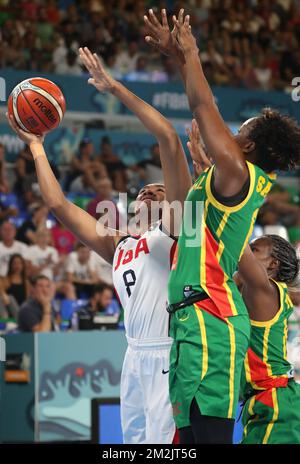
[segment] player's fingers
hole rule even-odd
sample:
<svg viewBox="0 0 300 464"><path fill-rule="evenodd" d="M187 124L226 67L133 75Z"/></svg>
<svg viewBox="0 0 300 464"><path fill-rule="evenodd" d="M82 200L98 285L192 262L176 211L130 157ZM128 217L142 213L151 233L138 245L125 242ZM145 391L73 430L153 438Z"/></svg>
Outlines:
<svg viewBox="0 0 300 464"><path fill-rule="evenodd" d="M85 46L84 50L91 66L93 67L97 67L97 64L93 55L91 51L86 47Z"/></svg>
<svg viewBox="0 0 300 464"><path fill-rule="evenodd" d="M87 84L94 85L95 85L95 79L93 78L89 78L87 82L89 83Z"/></svg>
<svg viewBox="0 0 300 464"><path fill-rule="evenodd" d="M184 10L185 9L181 8L178 15L178 20L180 25L184 24L183 23L184 17Z"/></svg>
<svg viewBox="0 0 300 464"><path fill-rule="evenodd" d="M79 54L80 59L87 69L90 70L92 67L92 63L89 57L89 56L84 49L81 49L80 53Z"/></svg>
<svg viewBox="0 0 300 464"><path fill-rule="evenodd" d="M145 24L149 30L150 31L154 34L156 35L157 33L157 29L152 23L147 16L148 15L144 15L144 20Z"/></svg>
<svg viewBox="0 0 300 464"><path fill-rule="evenodd" d="M158 29L161 25L156 16L153 10L154 9L150 9L149 11L149 15L153 24L154 24Z"/></svg>
<svg viewBox="0 0 300 464"><path fill-rule="evenodd" d="M190 16L188 15L186 15L184 19L184 26L188 28L190 27L189 20L190 22Z"/></svg>
<svg viewBox="0 0 300 464"><path fill-rule="evenodd" d="M96 53L93 54L96 64L97 64L97 68L103 72L104 72L104 68L102 63L99 57Z"/></svg>
<svg viewBox="0 0 300 464"><path fill-rule="evenodd" d="M172 22L173 20L174 27L176 30L176 32L178 32L180 27L180 24L176 16L174 14L172 17Z"/></svg>
<svg viewBox="0 0 300 464"><path fill-rule="evenodd" d="M145 41L149 44L154 47L158 47L159 45L159 40L156 40L154 39L150 36L145 36Z"/></svg>
<svg viewBox="0 0 300 464"><path fill-rule="evenodd" d="M189 150L190 154L193 160L194 153L193 150L193 146L191 142L189 140L187 143L187 146Z"/></svg>
<svg viewBox="0 0 300 464"><path fill-rule="evenodd" d="M162 21L162 25L165 27L169 27L167 18L167 14L165 9L162 9L161 13Z"/></svg>
<svg viewBox="0 0 300 464"><path fill-rule="evenodd" d="M188 128L190 127L186 128L186 133L190 140L191 140L192 136L192 133L190 128Z"/></svg>
<svg viewBox="0 0 300 464"><path fill-rule="evenodd" d="M195 119L193 119L192 122L192 129L193 135L199 142L200 140L200 133L198 125Z"/></svg>

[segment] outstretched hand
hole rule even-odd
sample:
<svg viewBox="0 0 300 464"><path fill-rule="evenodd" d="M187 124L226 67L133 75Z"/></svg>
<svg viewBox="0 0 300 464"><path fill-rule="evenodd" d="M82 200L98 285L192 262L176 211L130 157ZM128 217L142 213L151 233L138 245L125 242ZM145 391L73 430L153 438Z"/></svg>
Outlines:
<svg viewBox="0 0 300 464"><path fill-rule="evenodd" d="M13 131L17 134L20 139L30 146L30 145L34 143L39 144L43 144L44 140L44 136L36 135L25 131L20 128L15 119L13 116L6 113L6 116L8 120L9 124Z"/></svg>
<svg viewBox="0 0 300 464"><path fill-rule="evenodd" d="M206 154L205 149L202 143L199 128L197 123L194 118L192 121L192 128L187 128L186 132L189 138L187 145L191 155L193 162L194 170L196 178L206 169L212 165L210 158Z"/></svg>
<svg viewBox="0 0 300 464"><path fill-rule="evenodd" d="M145 37L145 41L159 51L164 54L168 56L172 56L182 60L184 59L182 52L176 39L176 35L177 31L175 25L174 26L171 32L168 22L166 10L164 9L161 10L161 21L160 23L155 14L151 8L148 15L144 15L144 21L147 28L149 32Z"/></svg>
<svg viewBox="0 0 300 464"><path fill-rule="evenodd" d="M79 48L79 57L81 61L87 69L92 77L88 79L88 83L95 86L100 92L113 92L116 82L104 68L104 67L96 53L92 54L90 50L86 47L82 48Z"/></svg>
<svg viewBox="0 0 300 464"><path fill-rule="evenodd" d="M174 24L176 37L179 45L184 55L190 52L194 52L198 53L199 51L197 45L196 40L191 31L190 20L189 14L184 17L184 11L185 10L181 9L178 14L178 18L174 15L172 19Z"/></svg>

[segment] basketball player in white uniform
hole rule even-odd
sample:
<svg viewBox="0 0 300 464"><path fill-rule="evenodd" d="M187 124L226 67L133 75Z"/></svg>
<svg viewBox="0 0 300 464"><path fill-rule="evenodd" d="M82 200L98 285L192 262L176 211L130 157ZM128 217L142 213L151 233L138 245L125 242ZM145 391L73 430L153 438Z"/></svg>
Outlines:
<svg viewBox="0 0 300 464"><path fill-rule="evenodd" d="M139 237L128 236L120 241L117 247L113 264L113 275L114 285L124 310L124 320L128 346L123 366L121 381L121 415L124 443L172 443L175 431L168 389L169 354L172 341L168 336L168 314L166 310L167 292L167 283L176 241L161 230L161 223L158 223ZM145 188L145 195L149 194Z"/></svg>
<svg viewBox="0 0 300 464"><path fill-rule="evenodd" d="M51 209L58 219L77 236L80 241L103 257L106 261L113 264L113 281L124 309L126 334L128 339L128 349L125 357L121 381L121 411L124 442L133 444L142 443L172 443L175 431L168 391L169 352L172 340L168 337L168 314L166 310L168 273L175 245L171 235L174 230L174 221L167 208L163 208L159 224L151 224L150 220L139 233L141 237L133 236L126 237L119 232L108 235L104 227L86 212L66 199L51 169L43 147L43 138L23 131L17 125L14 119L10 118L9 123L22 140L29 145L35 164L39 184L44 201ZM183 204L191 184L191 179L186 158L180 140L171 124L157 111L130 92L120 83L114 80L104 69L98 57L86 48L79 50L80 58L92 76L88 82L93 85L101 92L109 92L114 95L133 112L156 138L159 144L162 167L165 185L154 184L144 187L137 198L150 210L157 207L156 202L166 200L170 203L176 200ZM181 173L180 182L173 180L178 177L178 169Z"/></svg>

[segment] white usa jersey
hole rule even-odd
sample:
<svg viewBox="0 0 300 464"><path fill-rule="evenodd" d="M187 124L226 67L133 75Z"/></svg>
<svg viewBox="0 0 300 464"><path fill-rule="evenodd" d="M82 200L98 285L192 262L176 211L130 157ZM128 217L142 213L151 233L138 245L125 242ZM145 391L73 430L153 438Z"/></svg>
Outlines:
<svg viewBox="0 0 300 464"><path fill-rule="evenodd" d="M176 241L161 230L162 225L158 224L138 237L130 236L126 237L119 242L114 256L113 267L113 279L114 285L124 311L124 323L127 337L139 340L152 340L169 339L168 332L169 315L166 310L168 280L172 261L176 245Z"/></svg>

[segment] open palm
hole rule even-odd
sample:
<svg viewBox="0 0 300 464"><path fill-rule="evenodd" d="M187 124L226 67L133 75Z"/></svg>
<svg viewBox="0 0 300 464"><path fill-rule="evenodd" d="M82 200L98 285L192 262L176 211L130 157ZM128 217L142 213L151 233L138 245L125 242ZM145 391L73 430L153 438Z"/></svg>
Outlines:
<svg viewBox="0 0 300 464"><path fill-rule="evenodd" d="M90 50L86 47L82 48L79 48L79 56L81 61L90 73L91 77L88 81L88 83L93 85L101 92L112 92L114 88L116 82L105 70L99 58L96 53L92 54Z"/></svg>

